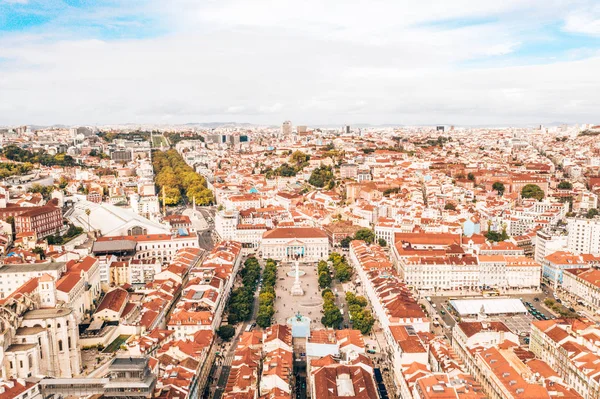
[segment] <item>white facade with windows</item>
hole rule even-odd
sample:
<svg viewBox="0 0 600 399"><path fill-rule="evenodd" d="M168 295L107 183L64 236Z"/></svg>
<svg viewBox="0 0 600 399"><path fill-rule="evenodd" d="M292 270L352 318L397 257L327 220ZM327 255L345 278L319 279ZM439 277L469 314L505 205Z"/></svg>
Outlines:
<svg viewBox="0 0 600 399"><path fill-rule="evenodd" d="M215 217L215 230L219 236L223 240L234 240L236 232L236 226L238 225L239 215L239 211L227 210L218 211Z"/></svg>
<svg viewBox="0 0 600 399"><path fill-rule="evenodd" d="M568 238L568 250L573 253L578 254L600 254L600 218L597 217L593 219L568 219L568 229L569 233Z"/></svg>
<svg viewBox="0 0 600 399"><path fill-rule="evenodd" d="M286 261L291 261L296 259L307 262L314 262L326 258L329 254L329 240L325 231L317 228L295 227L290 228L279 228L268 231L263 234L261 245L262 257L266 259L271 258L275 260Z"/></svg>

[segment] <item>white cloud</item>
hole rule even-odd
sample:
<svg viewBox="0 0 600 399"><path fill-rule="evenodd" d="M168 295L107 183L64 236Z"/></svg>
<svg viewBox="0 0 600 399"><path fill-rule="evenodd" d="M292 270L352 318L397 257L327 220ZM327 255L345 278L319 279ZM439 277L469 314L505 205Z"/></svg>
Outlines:
<svg viewBox="0 0 600 399"><path fill-rule="evenodd" d="M541 34L530 25L533 14L540 23L568 14L568 3L537 1L482 2L469 0L424 2L371 1L366 8L360 1L212 1L173 0L154 4L144 12L160 15L160 29L168 28L165 35L143 39L80 38L66 29L0 36L0 124L44 123L195 122L222 120L276 124L289 118L297 123L449 123L460 124L549 122L554 121L590 121L598 115L595 100L600 84L596 76L600 63L597 52L582 50L579 57L557 58L556 63L518 66L476 67L478 60L493 61L516 52ZM119 11L109 9L87 17L110 22ZM432 23L441 19L457 21L448 24Z"/></svg>
<svg viewBox="0 0 600 399"><path fill-rule="evenodd" d="M586 34L600 36L600 5L596 5L595 7L586 8L577 10L568 14L565 20L564 30L570 32Z"/></svg>

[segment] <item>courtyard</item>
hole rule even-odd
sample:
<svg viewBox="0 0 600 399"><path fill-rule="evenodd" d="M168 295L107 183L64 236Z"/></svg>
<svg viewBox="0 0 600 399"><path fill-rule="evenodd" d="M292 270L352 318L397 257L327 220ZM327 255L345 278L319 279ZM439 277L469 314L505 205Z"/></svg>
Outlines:
<svg viewBox="0 0 600 399"><path fill-rule="evenodd" d="M311 330L324 328L320 320L323 300L322 299L317 280L317 263L300 263L299 268L301 276L299 278L300 284L304 294L300 296L293 296L291 293L295 278L294 274L295 268L294 264L289 262L283 262L278 265L277 278L275 289L276 296L275 305L274 323L281 324L286 324L287 320L298 313L311 319Z"/></svg>

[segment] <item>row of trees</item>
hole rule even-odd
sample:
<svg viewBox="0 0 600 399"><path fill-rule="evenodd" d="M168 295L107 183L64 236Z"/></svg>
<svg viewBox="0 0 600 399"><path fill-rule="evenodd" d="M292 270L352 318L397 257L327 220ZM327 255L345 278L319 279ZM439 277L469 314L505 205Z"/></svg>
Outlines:
<svg viewBox="0 0 600 399"><path fill-rule="evenodd" d="M348 263L346 257L335 252L332 252L329 257L329 261L331 261L333 266L334 271L334 275L337 280L341 282L346 282L350 280L352 276L353 272L352 268Z"/></svg>
<svg viewBox="0 0 600 399"><path fill-rule="evenodd" d="M368 303L365 297L361 296L357 296L351 292L346 292L346 301L348 305L349 312L349 316L354 328L360 330L362 334L368 334L371 330L374 324L375 320L371 311L366 308Z"/></svg>
<svg viewBox="0 0 600 399"><path fill-rule="evenodd" d="M40 150L36 152L32 152L14 145L8 145L2 149L2 155L8 159L13 161L34 164L38 163L47 166L74 166L76 163L74 158L69 155L62 153L54 155L49 154L43 150Z"/></svg>
<svg viewBox="0 0 600 399"><path fill-rule="evenodd" d="M317 266L318 280L319 287L322 289L327 289L331 287L332 280L330 271L329 266L327 262L323 260L319 261Z"/></svg>
<svg viewBox="0 0 600 399"><path fill-rule="evenodd" d="M340 323L344 320L340 310L335 303L335 297L333 293L330 289L325 289L322 294L324 302L323 303L323 315L321 319L322 324L327 327L339 328Z"/></svg>
<svg viewBox="0 0 600 399"><path fill-rule="evenodd" d="M259 297L259 307L256 322L262 329L270 326L274 314L275 288L274 290L277 278L277 263L272 259L267 259L264 271L263 272L263 285Z"/></svg>
<svg viewBox="0 0 600 399"><path fill-rule="evenodd" d="M33 165L29 162L19 164L17 163L0 163L0 178L4 178L16 175L23 175L29 173L33 169Z"/></svg>
<svg viewBox="0 0 600 399"><path fill-rule="evenodd" d="M161 192L160 200L162 201L162 191L164 188L165 194L165 205L177 205L182 201L183 197L187 198L188 202L192 202L194 198L198 205L209 205L214 203L214 197L212 191L208 189L205 179L197 173L187 164L176 150L172 149L165 151L153 151L153 165L155 176L155 182Z"/></svg>
<svg viewBox="0 0 600 399"><path fill-rule="evenodd" d="M232 291L227 308L228 312L228 323L233 324L247 320L251 317L254 303L254 293L257 289L258 281L260 277L260 266L258 261L255 257L250 257L245 262L240 274L242 278L242 286L237 288Z"/></svg>

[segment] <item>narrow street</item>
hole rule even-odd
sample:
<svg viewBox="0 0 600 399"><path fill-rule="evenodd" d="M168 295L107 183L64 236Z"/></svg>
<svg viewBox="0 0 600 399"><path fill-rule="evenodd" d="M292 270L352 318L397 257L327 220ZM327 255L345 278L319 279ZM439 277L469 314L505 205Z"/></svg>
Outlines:
<svg viewBox="0 0 600 399"><path fill-rule="evenodd" d="M234 358L234 354L240 338L247 326L253 323L256 319L258 312L258 292L256 292L254 296L254 305L250 320L240 324L236 328L236 336L227 344L228 346L227 352L221 363L217 367L215 372L216 388L212 397L214 399L220 399L224 392L231 369L231 365ZM261 276L264 265L261 261ZM214 391L211 388L210 392Z"/></svg>

